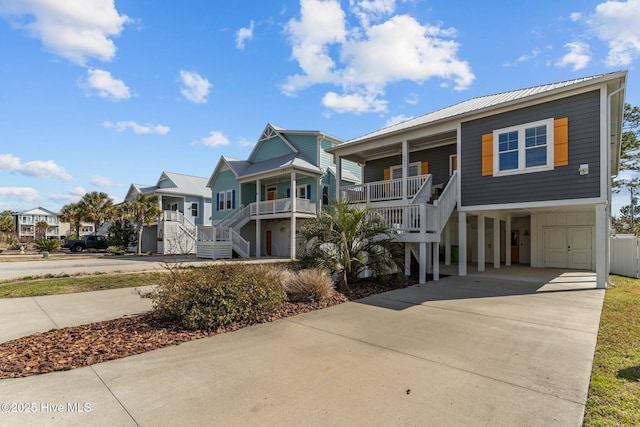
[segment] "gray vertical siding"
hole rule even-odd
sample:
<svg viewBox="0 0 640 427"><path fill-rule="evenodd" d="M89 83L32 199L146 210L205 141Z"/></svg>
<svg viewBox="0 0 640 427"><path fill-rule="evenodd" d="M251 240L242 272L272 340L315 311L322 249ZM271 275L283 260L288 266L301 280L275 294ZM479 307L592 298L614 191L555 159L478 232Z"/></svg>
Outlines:
<svg viewBox="0 0 640 427"><path fill-rule="evenodd" d="M598 197L600 192L600 91L593 91L464 123L461 127L461 206L530 202L552 200L574 199ZM556 167L552 170L497 177L481 175L482 135L490 133L494 130L550 118L557 118L569 117L569 166ZM589 164L589 174L581 177L577 170L581 164Z"/></svg>
<svg viewBox="0 0 640 427"><path fill-rule="evenodd" d="M455 143L439 147L410 153L409 162L425 161L429 162L429 172L433 177L433 184L446 184L449 179L449 156L456 153L456 146ZM384 179L384 169L402 164L402 157L399 155L386 158L366 162L364 169L364 182L380 181Z"/></svg>

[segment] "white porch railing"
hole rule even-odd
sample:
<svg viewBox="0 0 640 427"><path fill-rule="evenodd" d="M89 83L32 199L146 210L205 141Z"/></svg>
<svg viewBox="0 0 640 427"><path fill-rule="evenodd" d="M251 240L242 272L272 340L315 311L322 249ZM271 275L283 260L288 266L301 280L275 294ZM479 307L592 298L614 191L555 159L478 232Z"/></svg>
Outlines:
<svg viewBox="0 0 640 427"><path fill-rule="evenodd" d="M289 198L284 198L282 199L278 199L258 202L254 202L249 205L250 215L253 216L257 215L259 210L260 215L292 212L292 200ZM296 212L314 214L316 213L315 203L307 199L297 198L296 201Z"/></svg>
<svg viewBox="0 0 640 427"><path fill-rule="evenodd" d="M246 258L250 256L250 242L245 240L239 233L232 228L229 228L231 240L234 248L239 255Z"/></svg>
<svg viewBox="0 0 640 427"><path fill-rule="evenodd" d="M404 205L377 207L375 205L371 207L372 211L380 215L394 232L399 234L406 233L441 233L455 207L457 200L457 172L454 172L445 188L438 199L434 201L433 205L425 203L417 203Z"/></svg>
<svg viewBox="0 0 640 427"><path fill-rule="evenodd" d="M218 223L218 226L223 227L232 227L232 228L241 223L246 219L249 218L250 212L249 208L242 205L233 212Z"/></svg>
<svg viewBox="0 0 640 427"><path fill-rule="evenodd" d="M427 180L430 175L419 175L406 178L406 180L402 178L370 182L362 184L343 186L340 187L342 198L348 200L352 203L365 203L381 201L398 200L403 198L403 183L406 182L407 190L407 197L412 198Z"/></svg>

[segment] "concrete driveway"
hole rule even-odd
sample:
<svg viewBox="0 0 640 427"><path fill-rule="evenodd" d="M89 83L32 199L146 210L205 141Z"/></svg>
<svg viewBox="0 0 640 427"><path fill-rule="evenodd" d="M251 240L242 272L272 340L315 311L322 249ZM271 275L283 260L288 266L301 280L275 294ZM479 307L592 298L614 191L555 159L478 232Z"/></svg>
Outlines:
<svg viewBox="0 0 640 427"><path fill-rule="evenodd" d="M595 288L595 274L531 269L527 280L506 279L493 274L444 278L438 283L408 288L286 319L90 367L22 379L0 380L0 402L34 402L33 413L0 413L1 425L227 425L358 425L519 426L580 425L583 415L604 292Z"/></svg>

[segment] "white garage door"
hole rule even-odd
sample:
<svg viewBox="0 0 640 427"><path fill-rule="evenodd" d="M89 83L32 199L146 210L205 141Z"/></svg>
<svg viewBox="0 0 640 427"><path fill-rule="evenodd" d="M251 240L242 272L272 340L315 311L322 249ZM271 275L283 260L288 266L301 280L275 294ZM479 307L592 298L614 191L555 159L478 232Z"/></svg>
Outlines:
<svg viewBox="0 0 640 427"><path fill-rule="evenodd" d="M583 269L589 270L592 269L592 227L548 227L544 229L544 266L556 268Z"/></svg>

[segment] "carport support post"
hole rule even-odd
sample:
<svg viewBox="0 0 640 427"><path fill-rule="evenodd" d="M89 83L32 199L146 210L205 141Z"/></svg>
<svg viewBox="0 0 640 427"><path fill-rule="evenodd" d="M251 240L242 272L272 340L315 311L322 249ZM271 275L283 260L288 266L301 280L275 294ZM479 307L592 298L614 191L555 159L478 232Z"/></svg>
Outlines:
<svg viewBox="0 0 640 427"><path fill-rule="evenodd" d="M261 181L259 178L256 182L256 208L257 206L256 213L256 249L255 247L256 258L260 258L261 254L261 239L260 241L261 232L260 228L261 222L260 217L261 195Z"/></svg>
<svg viewBox="0 0 640 427"><path fill-rule="evenodd" d="M499 269L500 267L500 221L497 217L493 219L493 250L494 264L494 268Z"/></svg>
<svg viewBox="0 0 640 427"><path fill-rule="evenodd" d="M449 221L445 226L444 232L445 254L445 265L447 266L451 265L451 238L450 227L451 223Z"/></svg>
<svg viewBox="0 0 640 427"><path fill-rule="evenodd" d="M409 276L411 273L411 243L409 242L405 242L404 245L405 265L405 275Z"/></svg>
<svg viewBox="0 0 640 427"><path fill-rule="evenodd" d="M511 266L511 244L512 246L511 237L511 217L509 214L506 219L505 226L505 266Z"/></svg>
<svg viewBox="0 0 640 427"><path fill-rule="evenodd" d="M439 258L440 246L439 242L434 242L432 246L433 246L432 252L433 264L433 280L435 281L439 281Z"/></svg>
<svg viewBox="0 0 640 427"><path fill-rule="evenodd" d="M340 201L341 197L341 188L342 174L341 157L339 157L336 153L335 158L335 167L336 171L335 175L336 183L336 190L335 199L336 201Z"/></svg>
<svg viewBox="0 0 640 427"><path fill-rule="evenodd" d="M466 212L458 212L458 272L459 276L467 276L467 235Z"/></svg>
<svg viewBox="0 0 640 427"><path fill-rule="evenodd" d="M602 289L606 288L606 282L608 278L607 265L609 230L609 219L607 213L605 204L597 204L595 208L596 242L596 287Z"/></svg>
<svg viewBox="0 0 640 427"><path fill-rule="evenodd" d="M290 192L291 198L291 214L290 247L290 259L294 260L296 257L296 202L297 198L296 177L296 172L292 170L291 175L291 182L290 186L291 190Z"/></svg>
<svg viewBox="0 0 640 427"><path fill-rule="evenodd" d="M425 284L427 281L427 259L428 261L427 252L427 242L419 242L419 258L420 256L419 265L419 284Z"/></svg>
<svg viewBox="0 0 640 427"><path fill-rule="evenodd" d="M478 224L477 228L478 238L478 264L477 268L478 272L485 272L485 216L482 214L477 216L477 220Z"/></svg>

